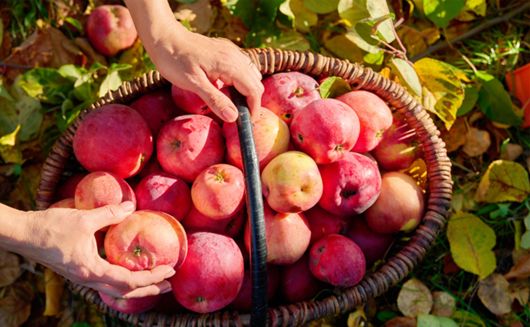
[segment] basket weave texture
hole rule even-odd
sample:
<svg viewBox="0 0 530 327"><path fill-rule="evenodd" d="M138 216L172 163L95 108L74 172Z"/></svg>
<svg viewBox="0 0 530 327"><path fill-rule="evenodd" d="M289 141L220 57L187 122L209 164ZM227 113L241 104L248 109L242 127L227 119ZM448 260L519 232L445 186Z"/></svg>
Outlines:
<svg viewBox="0 0 530 327"><path fill-rule="evenodd" d="M451 164L438 131L430 117L422 106L400 85L358 64L309 52L286 51L275 49L244 49L263 75L289 71L297 71L316 76L324 75L341 77L351 84L353 89L361 89L373 92L387 102L393 111L399 112L410 128L414 129L423 153L423 159L426 163L428 181L427 190L426 211L421 223L411 236L410 240L406 243L374 273L368 273L358 285L341 291L322 300L304 302L270 308L268 312L268 324L272 326L297 326L322 317L348 312L371 298L382 294L409 274L416 265L422 260L446 221L452 193ZM119 89L101 98L80 116L59 139L53 147L44 164L37 196L37 209L47 209L54 199L54 194L67 162L71 161L73 136L86 113L105 104L112 103L129 103L144 93L170 85L158 72L153 71L133 81L124 83ZM169 315L152 312L136 315L123 314L111 309L101 301L97 293L93 290L80 285L70 284L70 288L89 302L93 303L104 313L136 325L151 326L234 326L249 325L250 314L226 310L204 315L192 314L181 314Z"/></svg>

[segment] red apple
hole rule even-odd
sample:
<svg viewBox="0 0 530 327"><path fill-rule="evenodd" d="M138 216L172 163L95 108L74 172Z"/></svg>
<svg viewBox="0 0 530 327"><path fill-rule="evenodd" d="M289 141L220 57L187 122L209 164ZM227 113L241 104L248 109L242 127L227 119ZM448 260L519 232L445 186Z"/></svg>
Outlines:
<svg viewBox="0 0 530 327"><path fill-rule="evenodd" d="M115 205L127 201L131 201L136 204L135 194L132 189L125 180L113 174L105 172L94 172L85 176L77 185L75 193L75 208L85 210L97 208L107 205Z"/></svg>
<svg viewBox="0 0 530 327"><path fill-rule="evenodd" d="M267 263L273 264L284 265L291 264L297 261L301 257L308 248L311 236L311 232L307 220L302 214L296 213L276 213L267 206L265 206L264 211L265 230L267 253ZM244 238L247 250L250 254L250 225L247 221Z"/></svg>
<svg viewBox="0 0 530 327"><path fill-rule="evenodd" d="M321 207L330 212L340 216L349 216L359 214L363 212L374 203L379 195L381 187L381 177L376 163L371 159L361 154L349 152L336 162L329 164L320 166L320 171L323 182L323 193L319 203Z"/></svg>
<svg viewBox="0 0 530 327"><path fill-rule="evenodd" d="M142 179L135 189L137 201L137 208L141 210L147 209L157 211L162 211L168 213L180 221L187 215L191 207L191 201L190 188L183 180L162 172L149 175Z"/></svg>
<svg viewBox="0 0 530 327"><path fill-rule="evenodd" d="M394 171L408 168L418 157L421 152L416 137L415 131L412 129L398 117L395 117L391 126L384 134L378 146L372 150L372 154L382 168L388 171Z"/></svg>
<svg viewBox="0 0 530 327"><path fill-rule="evenodd" d="M186 259L169 280L172 286L173 293L178 302L187 309L199 313L213 312L226 306L236 298L242 285L244 276L244 266L243 257L239 248L233 239L219 234L204 232L197 232L188 235L188 253Z"/></svg>
<svg viewBox="0 0 530 327"><path fill-rule="evenodd" d="M296 262L290 265L284 266L281 272L280 284L280 288L283 298L287 303L293 303L310 300L321 290L324 288L324 284L319 280L314 277L309 268L309 256L306 254Z"/></svg>
<svg viewBox="0 0 530 327"><path fill-rule="evenodd" d="M172 84L171 93L173 101L177 107L190 114L197 114L206 115L211 114L211 111L206 103L196 94L190 91L180 88ZM227 96L230 97L229 87L224 87L224 83L220 80L216 80L213 85Z"/></svg>
<svg viewBox="0 0 530 327"><path fill-rule="evenodd" d="M132 271L149 270L161 265L166 265L178 267L182 264L186 256L188 249L186 234L181 224L173 217L166 213L147 210L142 210L135 212L116 225L112 225L107 232L104 243L106 257L109 262L122 266Z"/></svg>
<svg viewBox="0 0 530 327"><path fill-rule="evenodd" d="M355 285L361 281L365 274L366 268L365 258L363 253L359 246L352 240L344 236L336 234L331 234L316 242L310 249L309 267L313 275L318 279L334 286L345 287L350 287Z"/></svg>
<svg viewBox="0 0 530 327"><path fill-rule="evenodd" d="M348 223L345 217L335 215L323 209L318 206L316 206L303 213L308 221L311 232L311 239L310 243L312 244L329 234L341 234L347 230Z"/></svg>
<svg viewBox="0 0 530 327"><path fill-rule="evenodd" d="M365 214L366 221L369 227L376 232L381 233L393 233L401 231L408 232L412 231L420 222L422 218L424 209L424 199L422 189L418 186L413 178L403 173L397 172L384 173L382 177L381 193L379 197L372 207L367 210Z"/></svg>
<svg viewBox="0 0 530 327"><path fill-rule="evenodd" d="M98 292L99 295L102 301L112 309L116 310L123 313L130 314L136 314L140 313L145 312L155 307L161 299L161 295L148 296L144 297L136 298L116 298L107 294L102 292Z"/></svg>
<svg viewBox="0 0 530 327"><path fill-rule="evenodd" d="M182 222L185 228L188 233L202 231L216 233L231 237L235 237L240 234L241 231L246 218L246 210L239 210L234 216L222 219L214 219L202 214L192 205L191 209Z"/></svg>
<svg viewBox="0 0 530 327"><path fill-rule="evenodd" d="M371 265L378 260L382 259L395 239L392 235L377 233L371 230L366 223L360 216L351 221L350 227L346 233L346 236L354 241L361 249L364 253L367 265Z"/></svg>
<svg viewBox="0 0 530 327"><path fill-rule="evenodd" d="M138 111L145 120L153 135L157 135L162 125L177 115L178 111L174 104L170 94L167 90L158 90L145 94L130 104L130 107Z"/></svg>
<svg viewBox="0 0 530 327"><path fill-rule="evenodd" d="M289 124L293 117L296 111L300 110L313 101L321 98L318 89L319 85L315 79L309 76L299 72L284 72L271 75L263 80L264 92L262 96L262 106L267 108L272 111L282 119Z"/></svg>
<svg viewBox="0 0 530 327"><path fill-rule="evenodd" d="M201 115L185 115L174 118L163 126L159 133L157 141L157 158L164 171L182 178L187 182L191 182L205 169L210 166L221 162L224 157L225 147L221 127L215 121L208 117Z"/></svg>
<svg viewBox="0 0 530 327"><path fill-rule="evenodd" d="M289 130L287 124L272 112L264 107L252 114L251 121L253 128L253 135L260 168L261 169L276 156L286 151L289 144ZM227 158L230 163L243 170L243 165L238 132L236 123L224 123L223 128L224 135L226 139L227 151Z"/></svg>
<svg viewBox="0 0 530 327"><path fill-rule="evenodd" d="M119 52L132 46L138 36L131 16L129 11L126 7L119 5L103 5L95 8L89 15L86 25L86 31L89 41L96 50L106 56L113 57Z"/></svg>
<svg viewBox="0 0 530 327"><path fill-rule="evenodd" d="M137 176L140 180L151 174L156 173L162 173L163 171L158 162L156 158L156 156L153 156L145 166L139 173Z"/></svg>
<svg viewBox="0 0 530 327"><path fill-rule="evenodd" d="M86 175L87 174L80 173L76 173L66 179L58 188L57 195L56 193L56 198L59 199L74 198L77 185Z"/></svg>
<svg viewBox="0 0 530 327"><path fill-rule="evenodd" d="M392 112L385 102L375 94L364 90L358 90L349 92L336 98L345 103L354 110L358 117L360 125L360 130L359 137L353 149L356 152L365 153L374 149L379 143L385 131L390 128L392 121Z"/></svg>
<svg viewBox="0 0 530 327"><path fill-rule="evenodd" d="M249 312L252 307L252 289L251 270L245 270L243 283L239 293L235 300L231 304L230 306L237 310L241 310ZM277 266L271 265L267 265L267 299L270 301L274 296L278 288L279 282L279 270Z"/></svg>
<svg viewBox="0 0 530 327"><path fill-rule="evenodd" d="M147 124L139 113L127 106L119 104L107 104L88 113L81 122L73 139L73 147L76 158L88 171L105 171L113 173L122 178L127 178L137 173L149 159L153 150L153 142L151 133Z"/></svg>
<svg viewBox="0 0 530 327"><path fill-rule="evenodd" d="M295 113L290 126L291 135L294 142L301 150L308 154L319 164L331 163L341 158L343 154L351 150L356 143L359 135L359 120L354 111L342 102L334 99L318 99L309 104L301 110Z"/></svg>
<svg viewBox="0 0 530 327"><path fill-rule="evenodd" d="M287 213L290 212L299 212L307 210L314 206L319 200L322 194L322 179L320 175L318 167L314 160L305 153L296 151L288 151L279 155L269 162L263 170L261 175L263 194L266 198L267 202L275 211Z"/></svg>

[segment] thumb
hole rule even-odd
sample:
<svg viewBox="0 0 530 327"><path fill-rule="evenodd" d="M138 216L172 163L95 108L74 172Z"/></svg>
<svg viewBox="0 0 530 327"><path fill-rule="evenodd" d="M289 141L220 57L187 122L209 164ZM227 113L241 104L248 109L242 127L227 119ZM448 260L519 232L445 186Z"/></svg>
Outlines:
<svg viewBox="0 0 530 327"><path fill-rule="evenodd" d="M104 227L111 225L118 224L128 216L134 212L135 208L135 204L130 201L126 201L118 205L109 205L91 210L86 213L85 218L90 220L93 224L95 230L98 230Z"/></svg>
<svg viewBox="0 0 530 327"><path fill-rule="evenodd" d="M212 84L204 73L197 77L197 88L191 91L196 93L208 106L212 111L224 121L229 122L233 122L237 120L238 116L238 112L232 100Z"/></svg>

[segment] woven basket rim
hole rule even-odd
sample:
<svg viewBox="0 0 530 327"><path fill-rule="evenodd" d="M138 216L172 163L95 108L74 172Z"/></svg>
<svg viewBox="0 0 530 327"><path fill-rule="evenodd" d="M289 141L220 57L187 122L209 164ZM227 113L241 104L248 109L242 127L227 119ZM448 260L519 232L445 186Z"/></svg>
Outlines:
<svg viewBox="0 0 530 327"><path fill-rule="evenodd" d="M368 272L362 281L354 287L342 290L337 294L318 301L309 301L269 308L269 325L299 325L324 316L346 312L363 303L368 299L382 294L405 277L423 257L446 222L452 194L451 165L445 147L433 122L422 106L400 85L359 64L306 51L304 52L261 48L244 50L264 75L286 71L299 71L314 76L339 76L347 80L354 89L363 89L373 92L385 100L393 110L401 113L409 126L415 130L423 150L423 158L427 166L429 182L424 217L406 245L373 273ZM95 102L89 109L85 110L56 142L45 161L37 194L37 209L46 209L52 202L55 189L63 172L66 162L72 154L72 140L76 130L85 115L92 110L108 103L127 103L146 92L170 85L156 70L128 82L123 83L118 90L109 93ZM102 312L134 324L165 326L205 324L210 325L249 325L249 314L226 310L204 315L194 314L183 314L169 315L153 312L136 315L123 314L111 309L102 302L95 291L85 287L70 283L71 289L82 296L86 300L97 305Z"/></svg>

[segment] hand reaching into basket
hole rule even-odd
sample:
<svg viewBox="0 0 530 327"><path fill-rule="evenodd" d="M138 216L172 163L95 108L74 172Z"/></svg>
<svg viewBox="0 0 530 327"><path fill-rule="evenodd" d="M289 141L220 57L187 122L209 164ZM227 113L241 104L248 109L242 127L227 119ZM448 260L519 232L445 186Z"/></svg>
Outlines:
<svg viewBox="0 0 530 327"><path fill-rule="evenodd" d="M238 112L231 100L214 86L211 81L219 79L226 85L232 85L242 94L246 96L250 111L253 112L259 108L263 91L260 72L247 55L242 52L240 48L228 40L217 38L212 38L188 31L175 19L167 1L137 0L126 0L125 2L130 11L143 44L160 73L173 84L179 87L196 93L203 99L213 112L225 121L232 122L237 119Z"/></svg>
<svg viewBox="0 0 530 327"><path fill-rule="evenodd" d="M0 204L0 247L6 250L14 252L46 266L77 284L83 285L116 297L132 298L158 294L170 291L170 283L164 280L175 274L173 268L169 266L160 266L150 271L137 271L133 272L120 266L111 264L99 256L94 233L106 226L119 223L134 211L135 207L131 202L125 202L120 205L107 206L87 211L73 209L57 208L33 212L22 212Z"/></svg>

